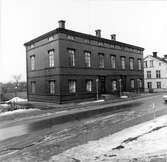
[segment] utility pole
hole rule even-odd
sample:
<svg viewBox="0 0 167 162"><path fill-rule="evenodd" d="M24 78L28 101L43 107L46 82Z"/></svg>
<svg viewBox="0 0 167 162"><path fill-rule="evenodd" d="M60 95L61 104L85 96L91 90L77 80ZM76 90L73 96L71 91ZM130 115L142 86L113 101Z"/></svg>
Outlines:
<svg viewBox="0 0 167 162"><path fill-rule="evenodd" d="M98 85L99 79L97 77L96 82L96 98L98 101L99 95L98 92L99 94L98 89Z"/></svg>

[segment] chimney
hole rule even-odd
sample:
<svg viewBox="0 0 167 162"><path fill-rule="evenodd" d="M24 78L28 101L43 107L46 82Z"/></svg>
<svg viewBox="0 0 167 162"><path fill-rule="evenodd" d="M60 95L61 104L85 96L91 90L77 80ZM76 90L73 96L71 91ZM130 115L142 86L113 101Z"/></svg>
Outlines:
<svg viewBox="0 0 167 162"><path fill-rule="evenodd" d="M157 57L157 52L153 52L153 57Z"/></svg>
<svg viewBox="0 0 167 162"><path fill-rule="evenodd" d="M99 29L94 31L96 32L96 35L97 37L101 38L101 30Z"/></svg>
<svg viewBox="0 0 167 162"><path fill-rule="evenodd" d="M58 21L59 25L59 28L61 28L65 29L65 21L64 20L60 20Z"/></svg>
<svg viewBox="0 0 167 162"><path fill-rule="evenodd" d="M116 34L112 34L111 36L111 40L116 41Z"/></svg>

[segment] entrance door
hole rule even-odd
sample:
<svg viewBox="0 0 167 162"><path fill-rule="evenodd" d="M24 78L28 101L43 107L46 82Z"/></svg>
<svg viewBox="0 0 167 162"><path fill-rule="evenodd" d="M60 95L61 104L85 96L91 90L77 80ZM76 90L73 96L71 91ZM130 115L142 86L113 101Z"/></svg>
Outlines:
<svg viewBox="0 0 167 162"><path fill-rule="evenodd" d="M105 76L99 76L99 92L101 93L105 93Z"/></svg>

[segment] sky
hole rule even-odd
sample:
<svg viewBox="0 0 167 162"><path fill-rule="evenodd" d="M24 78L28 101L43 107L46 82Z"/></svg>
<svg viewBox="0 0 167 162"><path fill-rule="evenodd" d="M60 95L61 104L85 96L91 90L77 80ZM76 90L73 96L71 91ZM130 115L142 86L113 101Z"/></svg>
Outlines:
<svg viewBox="0 0 167 162"><path fill-rule="evenodd" d="M145 48L144 56L152 54L153 51L157 51L159 56L162 56L167 53L167 47L166 43L167 35L167 22L166 18L167 12L167 1L145 0L103 0L0 0L0 82L6 82L13 81L13 75L22 75L21 80L26 81L26 53L24 43L58 27L58 20L66 20L66 28L76 31L95 35L95 29L102 29L102 37L110 39L110 35L114 33L118 41L138 46Z"/></svg>

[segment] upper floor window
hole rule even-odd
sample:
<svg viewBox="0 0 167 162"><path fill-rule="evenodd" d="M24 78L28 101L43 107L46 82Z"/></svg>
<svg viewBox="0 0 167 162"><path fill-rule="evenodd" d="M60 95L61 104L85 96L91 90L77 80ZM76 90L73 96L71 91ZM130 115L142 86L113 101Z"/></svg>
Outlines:
<svg viewBox="0 0 167 162"><path fill-rule="evenodd" d="M49 52L48 50L49 58L49 67L54 67L54 50L50 50Z"/></svg>
<svg viewBox="0 0 167 162"><path fill-rule="evenodd" d="M48 37L49 42L50 41L54 40L54 36L52 35Z"/></svg>
<svg viewBox="0 0 167 162"><path fill-rule="evenodd" d="M85 58L85 66L87 67L91 67L91 53L87 51L84 52Z"/></svg>
<svg viewBox="0 0 167 162"><path fill-rule="evenodd" d="M135 83L133 78L132 80L131 78L130 83L131 88L134 88L135 87Z"/></svg>
<svg viewBox="0 0 167 162"><path fill-rule="evenodd" d="M115 69L116 67L116 56L114 55L112 55L110 56L111 68Z"/></svg>
<svg viewBox="0 0 167 162"><path fill-rule="evenodd" d="M97 56L99 56L99 68L104 68L104 54L101 53Z"/></svg>
<svg viewBox="0 0 167 162"><path fill-rule="evenodd" d="M142 64L141 59L136 60L138 61L138 70L142 70Z"/></svg>
<svg viewBox="0 0 167 162"><path fill-rule="evenodd" d="M75 65L75 50L73 49L68 49L69 59L69 66L70 66L74 67Z"/></svg>
<svg viewBox="0 0 167 162"><path fill-rule="evenodd" d="M55 81L49 81L49 90L50 94L55 94Z"/></svg>
<svg viewBox="0 0 167 162"><path fill-rule="evenodd" d="M161 75L160 70L156 70L156 78L161 78Z"/></svg>
<svg viewBox="0 0 167 162"><path fill-rule="evenodd" d="M134 70L134 58L129 58L129 60L130 70Z"/></svg>
<svg viewBox="0 0 167 162"><path fill-rule="evenodd" d="M90 43L90 40L88 39L84 39L85 44L86 43Z"/></svg>
<svg viewBox="0 0 167 162"><path fill-rule="evenodd" d="M147 68L148 67L147 62L148 61L144 61L144 68Z"/></svg>
<svg viewBox="0 0 167 162"><path fill-rule="evenodd" d="M69 80L69 93L76 93L76 80Z"/></svg>
<svg viewBox="0 0 167 162"><path fill-rule="evenodd" d="M153 67L153 60L150 60L150 67Z"/></svg>
<svg viewBox="0 0 167 162"><path fill-rule="evenodd" d="M31 91L33 94L36 93L36 83L37 82L33 81L31 83Z"/></svg>
<svg viewBox="0 0 167 162"><path fill-rule="evenodd" d="M105 44L102 42L98 42L99 47L100 46L103 46Z"/></svg>
<svg viewBox="0 0 167 162"><path fill-rule="evenodd" d="M151 71L147 71L147 78L150 79L151 77Z"/></svg>
<svg viewBox="0 0 167 162"><path fill-rule="evenodd" d="M121 56L121 69L125 69L126 68L125 65L125 57L123 56Z"/></svg>
<svg viewBox="0 0 167 162"><path fill-rule="evenodd" d="M35 55L33 55L31 56L30 57L31 70L35 70Z"/></svg>
<svg viewBox="0 0 167 162"><path fill-rule="evenodd" d="M92 80L87 80L86 83L86 91L88 92L92 92Z"/></svg>
<svg viewBox="0 0 167 162"><path fill-rule="evenodd" d="M70 35L67 35L67 38L71 40L74 40L74 36Z"/></svg>

